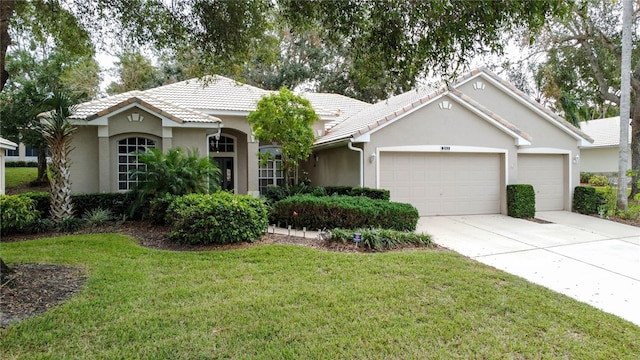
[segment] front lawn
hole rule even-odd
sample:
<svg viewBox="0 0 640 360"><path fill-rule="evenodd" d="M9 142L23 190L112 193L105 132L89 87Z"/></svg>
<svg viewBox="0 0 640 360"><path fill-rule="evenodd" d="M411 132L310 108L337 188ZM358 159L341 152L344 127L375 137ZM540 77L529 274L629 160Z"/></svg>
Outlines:
<svg viewBox="0 0 640 360"><path fill-rule="evenodd" d="M140 247L127 236L110 234L70 236L14 243L1 243L0 256L9 263L51 263L86 267L88 276L86 288L66 303L46 313L0 330L0 351L3 359L23 358L80 359L143 358L202 359L216 358L253 359L455 358L512 359L565 358L637 359L640 349L640 327L554 292L447 251L429 250L367 254L335 253L298 246L268 245L228 251L182 252L159 251Z"/></svg>
<svg viewBox="0 0 640 360"><path fill-rule="evenodd" d="M10 188L15 187L21 185L26 185L30 182L36 180L37 176L37 167L5 167L5 184L6 188Z"/></svg>

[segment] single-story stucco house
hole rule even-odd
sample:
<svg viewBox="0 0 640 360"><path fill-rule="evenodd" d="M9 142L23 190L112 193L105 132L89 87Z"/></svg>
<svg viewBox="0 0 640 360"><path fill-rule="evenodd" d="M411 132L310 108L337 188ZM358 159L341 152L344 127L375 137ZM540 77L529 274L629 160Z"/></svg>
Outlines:
<svg viewBox="0 0 640 360"><path fill-rule="evenodd" d="M447 88L413 90L375 104L370 104L336 94L302 93L311 103L321 119L315 126L317 137L313 154L303 166L313 185L348 185L390 189L392 200L411 203L424 215L506 213L506 184L531 183L536 189L537 210L570 210L573 189L579 182L579 149L591 142L589 136L545 108L487 69L472 71ZM270 184L282 184L282 179L277 158L265 165L259 165L258 152L279 153L274 144L258 144L245 118L267 91L218 76L213 76L202 80L193 79L144 91L133 91L81 104L72 118L79 129L74 138L75 149L72 153L72 188L74 192L110 192L128 190L132 184L127 173L138 164L134 151L152 147L167 149L173 147L194 148L218 162L223 173L223 187L237 193L258 195Z"/></svg>
<svg viewBox="0 0 640 360"><path fill-rule="evenodd" d="M19 146L15 143L0 137L0 194L5 194L5 154L7 150L15 150Z"/></svg>
<svg viewBox="0 0 640 360"><path fill-rule="evenodd" d="M581 154L581 171L611 176L618 171L618 158L620 138L620 119L618 115L617 117L604 118L586 121L580 124L582 131L591 137L594 141L592 145L582 149ZM631 142L631 126L629 123L629 145ZM628 169L631 169L631 152L629 152L629 165Z"/></svg>

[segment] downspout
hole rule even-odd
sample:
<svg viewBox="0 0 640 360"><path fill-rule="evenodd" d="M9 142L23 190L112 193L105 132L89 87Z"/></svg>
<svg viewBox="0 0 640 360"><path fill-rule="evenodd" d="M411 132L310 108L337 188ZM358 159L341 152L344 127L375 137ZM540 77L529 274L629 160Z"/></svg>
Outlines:
<svg viewBox="0 0 640 360"><path fill-rule="evenodd" d="M360 154L359 159L360 157L360 162L359 166L360 170L360 185L358 186L363 187L364 185L364 153L363 149L358 148L353 146L353 140L352 138L348 144L348 148L351 150L359 152Z"/></svg>

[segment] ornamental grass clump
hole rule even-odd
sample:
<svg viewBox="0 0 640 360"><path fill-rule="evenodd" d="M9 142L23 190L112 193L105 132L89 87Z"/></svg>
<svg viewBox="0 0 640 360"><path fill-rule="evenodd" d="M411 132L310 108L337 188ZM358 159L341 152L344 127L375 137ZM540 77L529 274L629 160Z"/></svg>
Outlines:
<svg viewBox="0 0 640 360"><path fill-rule="evenodd" d="M258 239L266 232L268 225L267 208L262 200L248 195L235 195L225 192L219 192L212 194L192 194L178 197L168 206L166 218L171 229L169 236L171 240L187 244L224 244L242 242L252 242Z"/></svg>

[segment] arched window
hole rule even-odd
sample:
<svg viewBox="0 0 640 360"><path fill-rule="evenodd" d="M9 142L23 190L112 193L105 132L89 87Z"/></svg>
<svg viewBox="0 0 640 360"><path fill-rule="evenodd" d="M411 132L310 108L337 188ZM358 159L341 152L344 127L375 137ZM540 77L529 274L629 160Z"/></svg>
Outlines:
<svg viewBox="0 0 640 360"><path fill-rule="evenodd" d="M261 158L259 169L259 190L262 195L266 194L267 187L270 185L275 185L282 186L284 183L284 174L282 166L282 156L280 147L274 146L269 146L260 148Z"/></svg>
<svg viewBox="0 0 640 360"><path fill-rule="evenodd" d="M150 148L155 148L156 144L155 141L147 138L139 137L131 137L118 141L118 189L122 191L130 190L137 182L137 179L131 176L131 171L138 169L144 169L145 165L138 162L138 152L143 152Z"/></svg>

